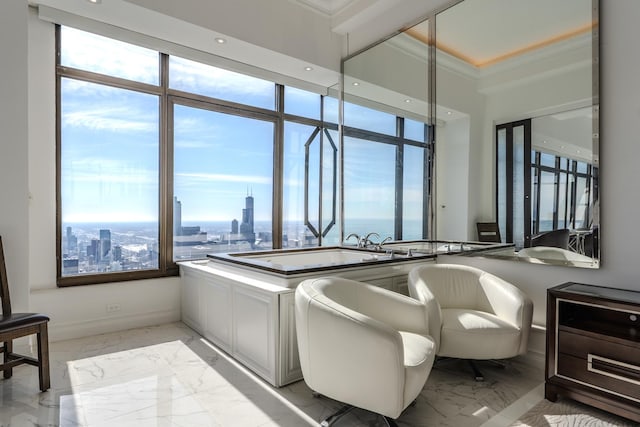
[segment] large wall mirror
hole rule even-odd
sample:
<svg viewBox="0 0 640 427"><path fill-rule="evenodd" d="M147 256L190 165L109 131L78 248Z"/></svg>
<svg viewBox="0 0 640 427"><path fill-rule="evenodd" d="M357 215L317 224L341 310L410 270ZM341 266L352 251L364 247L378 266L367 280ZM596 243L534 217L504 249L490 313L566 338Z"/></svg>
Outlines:
<svg viewBox="0 0 640 427"><path fill-rule="evenodd" d="M598 2L594 0L464 0L435 12L423 22L346 59L343 64L343 90L345 102L353 101L426 123L428 135L433 137L433 166L425 160L424 171L416 178L427 183L422 209L425 220L423 238L451 241L479 241L477 223L487 223L497 228L503 247L473 255L529 262L593 268L600 266L598 122L599 106L598 55ZM354 119L353 114L344 109L344 124ZM405 174L405 183L414 178Z"/></svg>

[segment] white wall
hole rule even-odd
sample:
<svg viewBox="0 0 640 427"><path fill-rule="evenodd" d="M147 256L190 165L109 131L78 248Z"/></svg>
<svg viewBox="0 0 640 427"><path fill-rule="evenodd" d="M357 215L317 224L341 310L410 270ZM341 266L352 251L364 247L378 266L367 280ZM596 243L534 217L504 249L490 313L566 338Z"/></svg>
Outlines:
<svg viewBox="0 0 640 427"><path fill-rule="evenodd" d="M28 89L27 74L27 9L25 3L20 1L10 1L2 3L0 15L0 56L2 60L2 71L0 78L0 236L2 236L10 286L10 292L14 311L27 310L29 303L29 229L28 225L29 201L27 147L28 134L27 111L27 93Z"/></svg>
<svg viewBox="0 0 640 427"><path fill-rule="evenodd" d="M470 215L468 192L470 176L470 117L464 116L447 122L436 129L437 139L436 150L437 154L436 171L436 211L437 229L436 236L446 237L447 240L468 240L467 219ZM439 165L446 165L446 167L439 167Z"/></svg>

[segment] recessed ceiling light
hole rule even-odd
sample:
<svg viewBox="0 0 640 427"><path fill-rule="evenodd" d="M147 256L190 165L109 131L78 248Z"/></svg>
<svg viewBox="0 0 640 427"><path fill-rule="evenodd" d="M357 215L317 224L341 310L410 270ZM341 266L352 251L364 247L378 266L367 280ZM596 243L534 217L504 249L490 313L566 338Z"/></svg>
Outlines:
<svg viewBox="0 0 640 427"><path fill-rule="evenodd" d="M448 115L452 115L452 112L451 111L447 111L446 115L447 114Z"/></svg>
<svg viewBox="0 0 640 427"><path fill-rule="evenodd" d="M88 2L93 4L97 4L101 3L102 0L87 0Z"/></svg>
<svg viewBox="0 0 640 427"><path fill-rule="evenodd" d="M412 101L409 99L405 99L404 101L405 103L409 103Z"/></svg>
<svg viewBox="0 0 640 427"><path fill-rule="evenodd" d="M214 39L216 43L220 44L224 44L226 43L226 39L218 37Z"/></svg>
<svg viewBox="0 0 640 427"><path fill-rule="evenodd" d="M313 69L312 67L308 66L307 66L303 69L306 71L312 71Z"/></svg>
<svg viewBox="0 0 640 427"><path fill-rule="evenodd" d="M355 86L359 86L360 83L358 82L353 82L352 85Z"/></svg>

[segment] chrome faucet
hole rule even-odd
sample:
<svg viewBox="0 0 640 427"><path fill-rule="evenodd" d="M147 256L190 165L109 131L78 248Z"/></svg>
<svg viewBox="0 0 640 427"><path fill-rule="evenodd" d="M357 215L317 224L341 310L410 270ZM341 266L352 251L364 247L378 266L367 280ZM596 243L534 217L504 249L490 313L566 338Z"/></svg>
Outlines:
<svg viewBox="0 0 640 427"><path fill-rule="evenodd" d="M374 232L370 232L372 233L368 233L364 238L363 236L363 243L362 247L364 248L368 247L369 244L374 245L376 244L372 241L370 239L371 236L375 236L379 238L380 238L379 234Z"/></svg>
<svg viewBox="0 0 640 427"><path fill-rule="evenodd" d="M357 241L357 247L360 248L364 247L364 241L359 235L355 233L350 233L345 239L345 241L349 240L351 237L355 237Z"/></svg>
<svg viewBox="0 0 640 427"><path fill-rule="evenodd" d="M392 237L390 236L388 236L380 242L375 245L376 250L381 251L384 244L385 243L390 240L392 240Z"/></svg>

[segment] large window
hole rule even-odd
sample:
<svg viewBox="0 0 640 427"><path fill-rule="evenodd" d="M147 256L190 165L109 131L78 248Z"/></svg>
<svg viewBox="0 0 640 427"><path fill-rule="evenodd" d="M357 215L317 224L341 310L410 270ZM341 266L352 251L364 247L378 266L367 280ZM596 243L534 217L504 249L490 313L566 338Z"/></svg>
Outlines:
<svg viewBox="0 0 640 427"><path fill-rule="evenodd" d="M274 122L180 105L173 105L174 224L173 241L174 260L204 258L208 252L232 252L272 248L273 147L274 133Z"/></svg>
<svg viewBox="0 0 640 427"><path fill-rule="evenodd" d="M496 126L497 192L497 201L498 223L507 242L513 242L519 248L529 246L531 237L542 232L560 229L579 230L589 229L592 224L592 216L591 207L597 198L594 193L593 182L597 169L585 161L571 158L539 148L531 148L531 120L525 120Z"/></svg>
<svg viewBox="0 0 640 427"><path fill-rule="evenodd" d="M534 214L532 218L532 230L533 234L551 230L567 228L577 230L590 228L592 220L591 208L593 200L593 166L583 161L563 157L533 149L532 154L532 193L534 197Z"/></svg>
<svg viewBox="0 0 640 427"><path fill-rule="evenodd" d="M204 258L209 253L341 244L344 230L361 234L371 231L396 238L420 238L426 234L425 209L427 177L424 172L429 157L426 123L352 104L345 107L359 113L357 122L348 123L342 142L338 130L338 99L147 49L67 27L58 27L59 49L57 69L58 89L58 285L63 286L163 276L177 273L176 261ZM338 171L342 160L344 173Z"/></svg>
<svg viewBox="0 0 640 427"><path fill-rule="evenodd" d="M160 214L158 201L160 197L160 122L159 53L68 28L62 28L59 70L59 181L59 276L66 277L119 273L123 276L134 270L155 271L159 270L159 245ZM115 60L103 61L105 55Z"/></svg>
<svg viewBox="0 0 640 427"><path fill-rule="evenodd" d="M345 102L345 111L351 111L346 117L351 117L351 121L344 124L344 228L345 236L354 233L360 236L373 232L378 233L381 240L389 237L395 240L405 240L426 238L428 233L425 215L427 211L428 183L426 174L430 151L427 136L427 124ZM357 128L352 126L366 126L366 128Z"/></svg>

